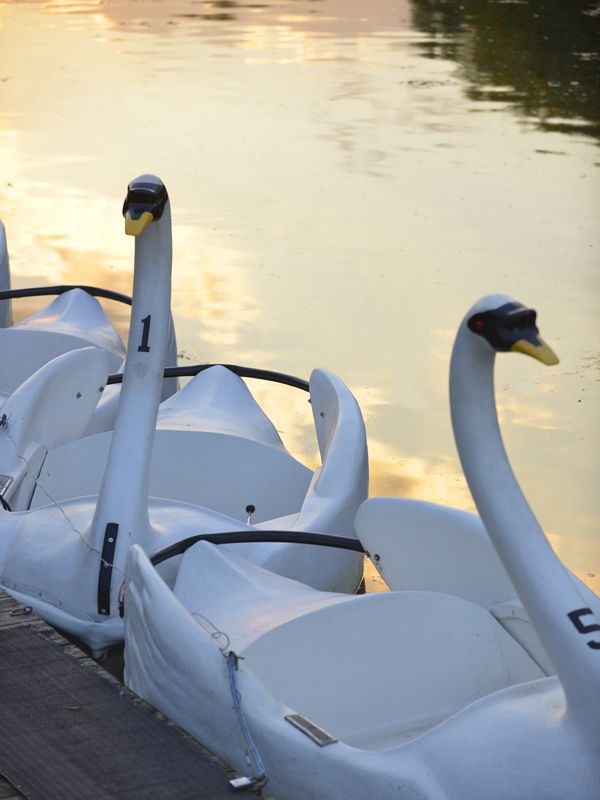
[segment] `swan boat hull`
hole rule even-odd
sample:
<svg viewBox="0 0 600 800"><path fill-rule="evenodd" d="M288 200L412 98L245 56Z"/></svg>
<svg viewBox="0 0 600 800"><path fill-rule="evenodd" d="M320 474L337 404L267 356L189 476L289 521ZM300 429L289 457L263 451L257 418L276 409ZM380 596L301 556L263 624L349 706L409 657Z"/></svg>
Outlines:
<svg viewBox="0 0 600 800"><path fill-rule="evenodd" d="M558 679L545 675L522 648L481 607L450 595L421 592L384 593L355 597L322 593L269 573L239 557L204 543L191 548L182 560L173 590L162 580L139 548L132 548L126 594L126 684L244 774L248 772L247 747L232 705L226 653L233 652L239 657L236 680L246 721L269 776L269 793L282 800L361 800L369 795L385 800L401 796L431 800L523 799L580 800L592 796L599 776L598 743L587 741L578 729L562 722L564 699ZM299 714L310 721L318 743L293 722Z"/></svg>

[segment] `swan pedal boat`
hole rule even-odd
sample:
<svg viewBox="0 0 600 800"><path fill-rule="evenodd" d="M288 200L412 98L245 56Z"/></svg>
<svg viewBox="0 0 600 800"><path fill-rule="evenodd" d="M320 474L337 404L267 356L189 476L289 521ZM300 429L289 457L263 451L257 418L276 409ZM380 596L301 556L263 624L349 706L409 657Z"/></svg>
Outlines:
<svg viewBox="0 0 600 800"><path fill-rule="evenodd" d="M555 357L538 335L534 313L504 296L489 296L473 306L459 330L452 360L451 403L456 441L469 486L492 543L555 672L550 677L514 635L482 603L438 591L396 591L361 596L323 592L275 574L233 552L202 540L186 549L173 576L161 576L140 546L131 547L125 595L125 679L128 686L241 772L254 772L246 784L258 786L269 780L269 793L281 800L359 800L370 795L382 800L406 796L420 800L531 800L586 800L596 792L600 779L600 729L595 711L600 693L600 624L588 602L554 553L519 489L502 444L493 397L494 353L515 350L555 364ZM240 706L253 743L250 749L236 707ZM478 435L485 419L489 436Z"/></svg>
<svg viewBox="0 0 600 800"><path fill-rule="evenodd" d="M134 287L128 349L114 431L85 436L48 452L35 487L33 508L15 513L0 512L0 584L52 624L83 640L96 655L123 639L123 625L118 613L118 594L126 573L128 547L137 543L150 552L202 532L252 531L289 531L292 541L249 541L231 546L251 559L283 575L306 582L321 590L355 591L362 579L363 553L314 548L293 542L294 533L335 533L356 541L352 519L368 493L368 465L365 429L358 404L344 384L328 370L316 369L310 378L310 401L322 463L314 473L287 453L279 436L240 378L220 365L199 373L184 389L160 405L169 331L171 260L170 203L163 182L153 176L142 176L130 183L124 208L127 232L135 237ZM165 577L176 568L176 561L164 565Z"/></svg>

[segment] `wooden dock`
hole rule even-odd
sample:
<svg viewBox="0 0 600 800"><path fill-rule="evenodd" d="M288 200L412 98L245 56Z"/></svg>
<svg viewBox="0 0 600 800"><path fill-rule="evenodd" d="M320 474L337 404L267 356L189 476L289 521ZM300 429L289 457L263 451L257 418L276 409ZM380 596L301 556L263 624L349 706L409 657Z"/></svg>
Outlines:
<svg viewBox="0 0 600 800"><path fill-rule="evenodd" d="M194 800L219 800L235 796L227 782L234 774L213 755L138 697L78 648L0 589L0 800ZM254 795L242 792L241 797Z"/></svg>

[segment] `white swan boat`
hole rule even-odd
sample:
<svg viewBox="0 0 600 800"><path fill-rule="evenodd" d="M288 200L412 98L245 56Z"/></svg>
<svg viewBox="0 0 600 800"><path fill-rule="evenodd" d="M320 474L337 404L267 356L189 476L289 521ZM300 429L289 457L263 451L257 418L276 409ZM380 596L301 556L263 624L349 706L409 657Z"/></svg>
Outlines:
<svg viewBox="0 0 600 800"><path fill-rule="evenodd" d="M455 435L469 485L492 542L557 674L551 677L481 603L441 592L405 591L356 596L321 592L271 573L239 556L205 541L171 548L172 554L184 552L174 576L161 577L142 548L132 546L125 595L126 684L240 771L253 773L236 785L261 786L269 778L269 793L282 800L353 800L409 797L421 800L532 800L586 800L595 794L600 778L600 729L595 711L600 693L600 624L592 609L551 549L516 482L503 447L494 403L493 366L496 351L520 350L551 364L554 356L538 335L533 313L503 296L492 296L473 306L459 329L452 361L451 397ZM151 560L158 563L170 554L165 551Z"/></svg>
<svg viewBox="0 0 600 800"><path fill-rule="evenodd" d="M0 514L0 584L51 623L82 639L97 653L123 638L122 622L118 615L118 593L125 576L128 548L135 543L150 551L204 531L259 532L264 541L236 544L237 549L256 561L290 577L301 579L320 589L356 590L362 577L363 553L321 550L285 540L288 532L340 533L356 542L352 518L367 493L368 474L365 430L358 405L344 384L327 370L315 370L310 381L310 400L323 465L313 473L286 452L274 427L254 401L241 379L221 366L204 371L159 409L168 341L171 264L170 204L163 183L152 176L143 176L130 184L124 209L127 232L135 236L134 290L128 350L114 433L89 436L72 443L69 458L53 459L51 452L42 470L48 481L68 470L68 461L83 453L92 471L94 459L106 464L102 474L70 474L70 495L62 498L58 481L51 488L52 503L26 511ZM85 496L85 481L91 481L94 491ZM149 488L158 489L149 503ZM157 415L160 423L154 444Z"/></svg>
<svg viewBox="0 0 600 800"><path fill-rule="evenodd" d="M391 589L444 592L475 602L487 609L524 648L548 676L555 673L553 665L481 520L477 515L437 504L402 498L379 497L369 499L360 507L355 520L357 534L377 569ZM463 370L464 351L459 348L454 351L452 377L453 418L458 415L458 392L461 385L458 378ZM600 616L600 603L597 596L573 574L568 573L585 602ZM471 427L485 438L486 422L480 415L471 417Z"/></svg>

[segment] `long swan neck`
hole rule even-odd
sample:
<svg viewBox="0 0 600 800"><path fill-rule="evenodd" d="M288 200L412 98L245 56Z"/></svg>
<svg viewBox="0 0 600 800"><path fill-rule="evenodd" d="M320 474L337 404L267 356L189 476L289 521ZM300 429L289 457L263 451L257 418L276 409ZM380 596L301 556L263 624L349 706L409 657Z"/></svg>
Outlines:
<svg viewBox="0 0 600 800"><path fill-rule="evenodd" d="M591 709L600 695L600 651L589 642L600 641L600 631L591 637L580 632L573 614L587 605L552 549L526 500L512 471L502 440L496 411L493 374L495 354L476 340L474 335L462 326L453 349L450 374L450 398L453 428L465 476L483 522L528 614L554 665L565 692L569 714L587 727ZM598 624L592 613L579 616L581 626Z"/></svg>
<svg viewBox="0 0 600 800"><path fill-rule="evenodd" d="M0 291L8 291L11 287L9 257L5 229L3 224L0 220ZM12 325L12 300L0 300L0 328L8 327Z"/></svg>
<svg viewBox="0 0 600 800"><path fill-rule="evenodd" d="M168 202L160 220L150 224L146 230L135 239L135 257L132 308L125 371L110 450L92 526L94 542L101 547L110 523L118 525L115 558L121 552L123 564L129 547L149 527L148 504L148 488L155 427L162 389L170 313L172 248L170 211Z"/></svg>

